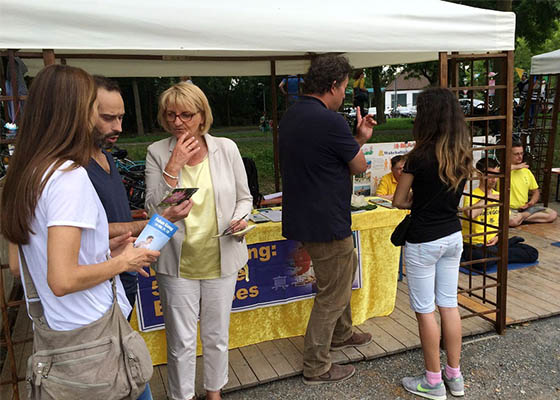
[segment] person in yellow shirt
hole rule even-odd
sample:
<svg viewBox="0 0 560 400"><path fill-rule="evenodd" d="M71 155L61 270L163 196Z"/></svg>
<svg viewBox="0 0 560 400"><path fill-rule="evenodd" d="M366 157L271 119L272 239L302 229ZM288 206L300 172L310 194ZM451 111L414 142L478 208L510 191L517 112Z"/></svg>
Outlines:
<svg viewBox="0 0 560 400"><path fill-rule="evenodd" d="M510 185L511 194L510 197L510 207L513 215L519 214L520 218L510 219L510 227L515 227L524 222L537 223L549 223L554 221L557 217L557 212L549 208L536 205L540 197L540 193L538 185L532 173L528 168L528 165L523 160L524 151L523 146L519 141L512 144L512 159Z"/></svg>
<svg viewBox="0 0 560 400"><path fill-rule="evenodd" d="M406 156L400 155L396 155L391 160L391 172L383 176L376 190L375 195L392 201L399 180L402 174L404 166L406 160Z"/></svg>
<svg viewBox="0 0 560 400"><path fill-rule="evenodd" d="M498 230L500 208L498 204L499 198L499 192L495 190L498 182L499 166L495 159L483 158L476 163L476 169L489 175L485 180L481 180L479 186L471 192L473 196L488 197L488 208L485 198L479 199L475 197L467 197L466 203L474 207L463 211L465 215L474 221L462 220L462 231L464 239L464 248L461 261L467 261L497 256L498 252L498 234L492 231ZM533 247L523 243L524 238L517 236L508 239L508 263L526 263L535 262L538 258L538 251ZM516 215L510 215L510 224L519 224L522 217L518 212ZM477 263L472 266L477 269L483 269L483 263ZM486 222L487 226L482 225Z"/></svg>
<svg viewBox="0 0 560 400"><path fill-rule="evenodd" d="M360 107L360 112L363 118L367 114L368 110L367 108L367 104L369 100L369 94L365 86L365 74L362 68L355 71L353 76L354 80L353 85L353 105L356 107Z"/></svg>

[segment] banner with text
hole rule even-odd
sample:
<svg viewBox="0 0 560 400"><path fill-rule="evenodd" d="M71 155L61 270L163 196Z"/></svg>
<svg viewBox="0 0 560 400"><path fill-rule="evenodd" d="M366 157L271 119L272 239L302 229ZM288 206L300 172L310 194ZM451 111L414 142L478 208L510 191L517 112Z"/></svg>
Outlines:
<svg viewBox="0 0 560 400"><path fill-rule="evenodd" d="M281 240L248 245L249 260L247 266L239 271L233 301L232 312L248 310L293 302L313 297L316 292L315 278L311 259L299 241ZM139 275L138 284L137 310L140 330L145 331L164 329L163 314L154 270L150 268L150 276L146 278ZM359 235L359 231L353 231L353 238L358 257L358 267L353 285L353 289L361 288L361 253Z"/></svg>
<svg viewBox="0 0 560 400"><path fill-rule="evenodd" d="M407 142L381 143L367 143L362 146L362 150L365 156L367 164L367 170L363 173L354 176L353 185L353 193L357 195L369 196L374 195L378 185L382 177L391 171L391 158L397 155L403 155L409 152L414 147L415 141Z"/></svg>

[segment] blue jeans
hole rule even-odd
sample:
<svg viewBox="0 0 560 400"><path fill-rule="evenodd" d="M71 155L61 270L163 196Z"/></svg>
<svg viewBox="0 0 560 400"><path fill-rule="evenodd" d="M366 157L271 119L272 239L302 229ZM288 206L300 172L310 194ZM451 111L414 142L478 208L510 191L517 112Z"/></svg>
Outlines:
<svg viewBox="0 0 560 400"><path fill-rule="evenodd" d="M145 389L145 390L138 398L138 400L153 400L153 399L149 383L147 383Z"/></svg>
<svg viewBox="0 0 560 400"><path fill-rule="evenodd" d="M434 301L438 306L452 308L457 307L458 270L463 246L462 235L459 231L444 237L433 241L421 243L412 243L406 242L404 251L405 255L406 272L409 289L409 297L411 308L418 313L432 313L435 309Z"/></svg>

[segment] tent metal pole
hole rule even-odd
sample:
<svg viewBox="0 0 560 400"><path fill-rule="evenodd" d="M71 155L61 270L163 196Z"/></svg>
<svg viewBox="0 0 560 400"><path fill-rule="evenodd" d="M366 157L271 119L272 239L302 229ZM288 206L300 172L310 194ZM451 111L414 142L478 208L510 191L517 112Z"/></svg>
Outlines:
<svg viewBox="0 0 560 400"><path fill-rule="evenodd" d="M278 192L280 191L280 184L279 163L278 140L278 121L277 98L276 73L276 63L273 59L271 62L270 60L271 78L271 86L272 108L272 115L273 125L272 129L273 137L274 165L274 169L275 191Z"/></svg>
<svg viewBox="0 0 560 400"><path fill-rule="evenodd" d="M166 61L234 61L240 62L269 61L287 61L310 60L315 56L314 54L292 55L280 56L282 55L268 56L209 56L175 55L154 55L132 54L115 54L93 53L82 54L76 53L57 53L59 58L76 59L92 59L115 60L143 60ZM17 54L21 58L44 58L44 53L24 51ZM1 56L7 56L7 51L0 51ZM341 53L328 52L327 54L339 54Z"/></svg>

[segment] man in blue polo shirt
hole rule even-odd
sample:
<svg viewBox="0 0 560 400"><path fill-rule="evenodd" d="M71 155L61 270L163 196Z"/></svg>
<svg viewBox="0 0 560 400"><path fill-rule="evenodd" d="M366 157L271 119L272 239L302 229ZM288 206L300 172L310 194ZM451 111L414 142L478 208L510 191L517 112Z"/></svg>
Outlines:
<svg viewBox="0 0 560 400"><path fill-rule="evenodd" d="M328 351L369 344L372 339L370 334L353 332L350 303L352 283L357 265L357 260L352 238L350 209L352 189L351 175L363 172L367 167L365 158L360 148L371 136L375 122L370 114L362 118L359 111L356 134L354 138L347 123L337 112L343 102L349 74L352 69L345 57L328 55L314 59L306 76L305 95L285 113L280 123L279 148L283 194L283 215L282 222L283 236L289 239L301 241L312 259L317 285L317 292L304 340L304 383L311 385L341 381L352 376L355 371L354 366L332 364Z"/></svg>
<svg viewBox="0 0 560 400"><path fill-rule="evenodd" d="M111 238L131 232L132 236L136 236L141 232L147 221L133 221L125 188L112 156L105 150L113 147L122 131L122 120L125 112L124 105L119 86L116 82L101 76L93 76L97 87L98 117L95 127L96 133L96 144L92 158L86 168L87 173L99 196L105 210L109 224L109 237ZM134 306L137 290L137 274L125 272L119 275L131 306Z"/></svg>
<svg viewBox="0 0 560 400"><path fill-rule="evenodd" d="M98 117L95 127L96 144L92 158L86 168L89 177L96 190L105 210L109 224L109 237L114 238L121 235L129 234L137 237L149 220L133 221L126 191L111 154L105 150L113 147L122 131L122 121L125 111L120 89L117 83L105 77L95 75L94 79L97 87ZM131 306L134 306L137 290L137 274L125 272L119 275ZM162 215L173 222L185 217L190 209L188 201L176 206L167 208Z"/></svg>

